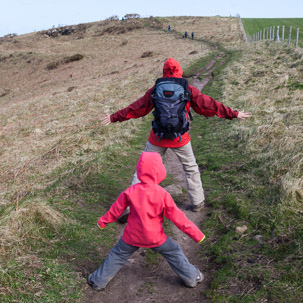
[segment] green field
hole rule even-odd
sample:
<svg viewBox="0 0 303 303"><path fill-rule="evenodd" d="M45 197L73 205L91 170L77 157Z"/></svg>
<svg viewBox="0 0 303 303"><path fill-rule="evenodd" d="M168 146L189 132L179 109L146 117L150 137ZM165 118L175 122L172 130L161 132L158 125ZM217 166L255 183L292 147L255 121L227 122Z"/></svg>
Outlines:
<svg viewBox="0 0 303 303"><path fill-rule="evenodd" d="M285 28L285 33L284 40L288 40L289 29L291 25L292 27L291 43L293 44L295 43L297 27L300 31L299 38L299 43L302 47L303 25L303 18L242 18L242 21L246 32L248 36L250 36L264 29L268 28L272 26L276 26L274 27L280 26L280 38L281 40L282 32L282 27L284 24Z"/></svg>

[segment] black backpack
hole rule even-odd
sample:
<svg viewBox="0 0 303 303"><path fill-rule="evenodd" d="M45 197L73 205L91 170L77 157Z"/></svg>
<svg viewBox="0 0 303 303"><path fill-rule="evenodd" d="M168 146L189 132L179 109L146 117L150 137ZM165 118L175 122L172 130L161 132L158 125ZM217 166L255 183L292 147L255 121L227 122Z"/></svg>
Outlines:
<svg viewBox="0 0 303 303"><path fill-rule="evenodd" d="M186 114L185 106L190 99L190 93L188 89L188 81L183 78L173 78L170 77L166 78L160 78L156 80L156 84L151 96L151 100L154 104L155 110L153 111L154 119L152 123L152 128L156 136L156 139L159 141L163 138L173 139L178 137L180 142L183 134L189 130L189 123ZM190 112L188 116L192 119Z"/></svg>

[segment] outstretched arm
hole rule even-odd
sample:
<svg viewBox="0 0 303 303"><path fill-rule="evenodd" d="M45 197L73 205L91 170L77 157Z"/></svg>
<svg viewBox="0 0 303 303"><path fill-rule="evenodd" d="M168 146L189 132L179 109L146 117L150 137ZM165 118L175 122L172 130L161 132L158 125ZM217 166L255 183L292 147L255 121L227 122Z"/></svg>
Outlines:
<svg viewBox="0 0 303 303"><path fill-rule="evenodd" d="M134 118L138 118L142 117L146 115L152 110L153 106L154 105L150 102L151 98L151 93L153 88L151 88L145 93L146 94L125 108L105 117L101 118L101 124L105 126L115 122L121 122Z"/></svg>
<svg viewBox="0 0 303 303"><path fill-rule="evenodd" d="M247 113L243 111L237 111L230 108L208 96L203 94L196 88L190 85L189 86L192 92L191 106L198 114L210 117L216 115L220 118L224 118L229 119L238 118L243 120L252 116L252 113Z"/></svg>
<svg viewBox="0 0 303 303"><path fill-rule="evenodd" d="M117 200L113 203L108 212L99 219L97 225L99 228L104 229L108 223L111 223L117 220L122 214L129 204L128 196L127 191L129 190L126 190L120 194Z"/></svg>
<svg viewBox="0 0 303 303"><path fill-rule="evenodd" d="M183 232L193 239L195 242L200 243L205 239L205 235L203 233L193 222L189 220L186 216L176 205L171 196L167 193L166 196L165 201L164 216L171 221Z"/></svg>
<svg viewBox="0 0 303 303"><path fill-rule="evenodd" d="M193 86L189 85L189 88L192 92L190 105L197 114L203 115L207 117L212 117L216 115L220 118L231 119L237 118L238 112L215 100L209 96L202 94L198 89Z"/></svg>

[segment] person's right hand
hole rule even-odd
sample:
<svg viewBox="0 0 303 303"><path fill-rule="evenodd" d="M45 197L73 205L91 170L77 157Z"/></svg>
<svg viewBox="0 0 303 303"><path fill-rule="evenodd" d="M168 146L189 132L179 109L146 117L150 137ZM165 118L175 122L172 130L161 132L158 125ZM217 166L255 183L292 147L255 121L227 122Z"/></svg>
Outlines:
<svg viewBox="0 0 303 303"><path fill-rule="evenodd" d="M107 126L105 125L109 125L111 123L110 116L109 114L108 116L101 118L101 124Z"/></svg>

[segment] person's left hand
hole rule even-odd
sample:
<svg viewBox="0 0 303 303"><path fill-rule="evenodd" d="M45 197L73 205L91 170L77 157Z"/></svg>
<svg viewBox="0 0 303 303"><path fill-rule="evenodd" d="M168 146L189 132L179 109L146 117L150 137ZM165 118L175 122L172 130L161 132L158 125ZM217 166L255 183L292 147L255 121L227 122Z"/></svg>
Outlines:
<svg viewBox="0 0 303 303"><path fill-rule="evenodd" d="M239 111L238 114L237 118L240 119L245 120L243 119L249 118L253 115L250 113L246 113L243 111Z"/></svg>

